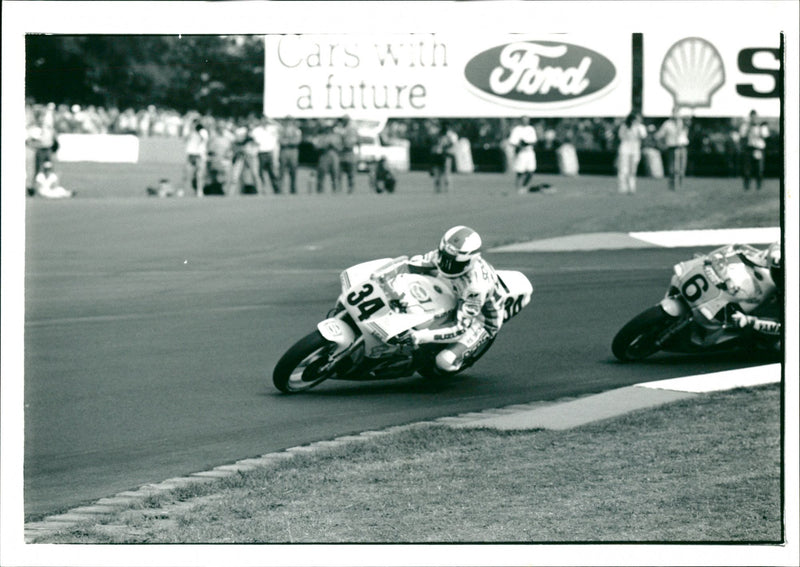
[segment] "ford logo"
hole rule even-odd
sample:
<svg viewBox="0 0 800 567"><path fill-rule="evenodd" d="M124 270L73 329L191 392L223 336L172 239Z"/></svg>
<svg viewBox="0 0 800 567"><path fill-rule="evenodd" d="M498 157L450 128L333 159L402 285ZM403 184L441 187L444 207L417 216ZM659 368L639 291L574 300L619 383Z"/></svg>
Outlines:
<svg viewBox="0 0 800 567"><path fill-rule="evenodd" d="M550 41L521 41L491 48L476 55L466 64L464 72L467 81L483 93L506 100L522 103L559 103L587 97L597 93L613 83L617 73L614 64L606 57L587 48L567 43Z"/></svg>

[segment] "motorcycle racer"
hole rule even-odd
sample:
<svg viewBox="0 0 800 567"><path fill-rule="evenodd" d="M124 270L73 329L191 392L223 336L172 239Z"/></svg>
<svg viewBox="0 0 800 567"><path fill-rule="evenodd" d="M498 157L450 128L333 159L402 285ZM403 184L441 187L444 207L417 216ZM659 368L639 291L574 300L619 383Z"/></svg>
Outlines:
<svg viewBox="0 0 800 567"><path fill-rule="evenodd" d="M750 328L761 336L779 338L781 331L781 322L772 318L759 316L759 312L772 302L779 301L783 286L783 264L780 243L775 242L763 251L750 246L736 244L723 247L710 253L706 261L720 277L721 281L716 284L723 287L737 299L737 303L730 305L733 311L731 317L741 329Z"/></svg>
<svg viewBox="0 0 800 567"><path fill-rule="evenodd" d="M419 273L433 276L452 288L458 300L455 316L450 324L442 328L411 330L401 339L414 346L425 343L437 343L449 345L437 354L435 362L440 371L450 373L458 371L469 358L496 335L503 323L503 309L500 290L502 283L493 267L480 256L482 241L477 231L465 226L455 226L446 231L437 248L421 255L399 257L373 277L384 282L402 272Z"/></svg>

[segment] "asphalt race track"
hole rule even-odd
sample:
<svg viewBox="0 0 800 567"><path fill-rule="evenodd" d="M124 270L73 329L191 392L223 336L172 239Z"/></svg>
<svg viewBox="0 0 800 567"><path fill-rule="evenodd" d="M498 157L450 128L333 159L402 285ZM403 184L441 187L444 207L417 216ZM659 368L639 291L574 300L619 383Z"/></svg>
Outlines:
<svg viewBox="0 0 800 567"><path fill-rule="evenodd" d="M414 199L370 195L356 207L345 197L222 200L29 202L27 211L25 361L25 515L30 520L146 484L285 448L364 430L511 404L578 396L636 383L761 364L757 355L695 356L662 355L640 365L617 364L610 352L611 338L629 318L662 298L674 263L687 257L683 249L637 249L617 251L485 254L496 267L521 270L534 282L533 302L504 329L489 353L471 370L455 378L432 384L416 378L379 382L328 382L301 396L281 395L271 384L271 370L282 353L323 318L337 296L339 270L363 260L432 248L447 226L467 221L483 233L489 246L518 240L537 232L550 237L558 223L575 223L594 213L572 206L554 218L550 205L502 203L480 196L463 205L433 202L422 210Z"/></svg>

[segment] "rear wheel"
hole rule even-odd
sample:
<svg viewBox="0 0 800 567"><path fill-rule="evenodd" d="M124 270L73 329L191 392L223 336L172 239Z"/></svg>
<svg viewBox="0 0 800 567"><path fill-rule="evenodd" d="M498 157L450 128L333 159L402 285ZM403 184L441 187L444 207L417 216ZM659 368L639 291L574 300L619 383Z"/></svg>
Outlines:
<svg viewBox="0 0 800 567"><path fill-rule="evenodd" d="M323 337L318 330L296 342L281 358L276 365L273 374L273 383L278 390L285 393L296 393L308 390L336 374L334 367L329 358L329 354L335 345Z"/></svg>
<svg viewBox="0 0 800 567"><path fill-rule="evenodd" d="M676 319L665 312L659 304L646 310L633 318L617 333L612 342L612 352L620 361L633 361L642 360L659 351L662 347L661 340L666 330L675 323Z"/></svg>

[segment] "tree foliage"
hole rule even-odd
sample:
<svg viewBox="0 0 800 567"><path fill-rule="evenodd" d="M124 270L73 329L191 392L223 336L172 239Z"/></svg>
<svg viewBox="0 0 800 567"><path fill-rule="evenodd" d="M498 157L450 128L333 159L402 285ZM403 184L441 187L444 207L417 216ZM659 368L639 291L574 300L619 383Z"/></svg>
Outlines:
<svg viewBox="0 0 800 567"><path fill-rule="evenodd" d="M140 109L151 104L184 112L191 110L229 116L238 116L262 111L264 47L262 36L194 36L28 35L26 39L26 96L37 101Z"/></svg>

